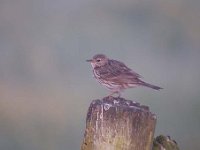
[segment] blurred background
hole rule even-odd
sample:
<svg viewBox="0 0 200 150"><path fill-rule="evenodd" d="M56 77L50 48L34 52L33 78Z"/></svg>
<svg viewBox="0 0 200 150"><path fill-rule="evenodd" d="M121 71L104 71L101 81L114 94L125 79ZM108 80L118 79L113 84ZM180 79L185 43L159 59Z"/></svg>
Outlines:
<svg viewBox="0 0 200 150"><path fill-rule="evenodd" d="M72 1L66 0L0 0L0 7L0 150L79 150L82 141L85 127L86 113L91 101L107 96L109 92L95 81L92 75L91 66L85 60L98 53L103 53L114 59L121 60L131 68L143 76L145 81L165 88L159 92L146 88L127 89L122 97L139 102L150 107L151 111L157 115L158 119L156 130L156 135L162 134L169 135L178 142L181 150L200 149L200 103L199 99L200 95L200 68L200 0L154 0L150 1L146 0L76 0Z"/></svg>

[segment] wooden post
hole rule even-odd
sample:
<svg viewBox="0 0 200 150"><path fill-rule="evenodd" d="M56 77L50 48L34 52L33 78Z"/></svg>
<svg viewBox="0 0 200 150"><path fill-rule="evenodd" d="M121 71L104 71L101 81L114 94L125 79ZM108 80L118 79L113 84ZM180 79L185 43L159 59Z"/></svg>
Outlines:
<svg viewBox="0 0 200 150"><path fill-rule="evenodd" d="M150 112L148 107L132 101L123 99L123 98L107 97L101 100L94 100L91 104L88 111L86 121L86 127L83 142L80 150L151 150L152 148L153 139L154 131L156 123L156 116Z"/></svg>

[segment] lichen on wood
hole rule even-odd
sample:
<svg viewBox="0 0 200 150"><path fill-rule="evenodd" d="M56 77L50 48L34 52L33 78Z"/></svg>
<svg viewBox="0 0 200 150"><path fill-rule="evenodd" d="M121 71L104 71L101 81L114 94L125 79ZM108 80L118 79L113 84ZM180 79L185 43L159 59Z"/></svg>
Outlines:
<svg viewBox="0 0 200 150"><path fill-rule="evenodd" d="M86 121L86 127L83 142L80 150L149 150L152 148L153 138L156 122L156 118L155 114L151 113L148 107L139 104L139 103L128 100L121 98L107 97L101 100L94 100L91 104L88 110Z"/></svg>
<svg viewBox="0 0 200 150"><path fill-rule="evenodd" d="M179 149L178 145L176 141L170 138L172 137L169 136L160 135L156 137L153 142L153 149L151 150L179 150Z"/></svg>

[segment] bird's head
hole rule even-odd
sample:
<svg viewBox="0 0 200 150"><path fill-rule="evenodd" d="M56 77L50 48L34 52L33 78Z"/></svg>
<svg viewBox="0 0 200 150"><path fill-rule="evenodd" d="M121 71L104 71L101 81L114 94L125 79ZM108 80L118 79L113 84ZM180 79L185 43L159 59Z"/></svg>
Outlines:
<svg viewBox="0 0 200 150"><path fill-rule="evenodd" d="M90 62L93 68L98 67L100 67L106 65L108 63L108 59L107 56L106 56L103 54L98 54L94 56L93 57L93 58L89 60L86 61Z"/></svg>

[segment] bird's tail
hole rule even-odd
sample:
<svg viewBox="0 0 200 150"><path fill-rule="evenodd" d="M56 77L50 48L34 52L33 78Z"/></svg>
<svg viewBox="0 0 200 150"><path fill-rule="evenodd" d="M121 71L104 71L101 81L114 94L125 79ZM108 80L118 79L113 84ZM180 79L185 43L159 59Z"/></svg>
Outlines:
<svg viewBox="0 0 200 150"><path fill-rule="evenodd" d="M158 86L157 86L144 82L139 83L143 86L144 86L157 90L164 89L162 88Z"/></svg>

